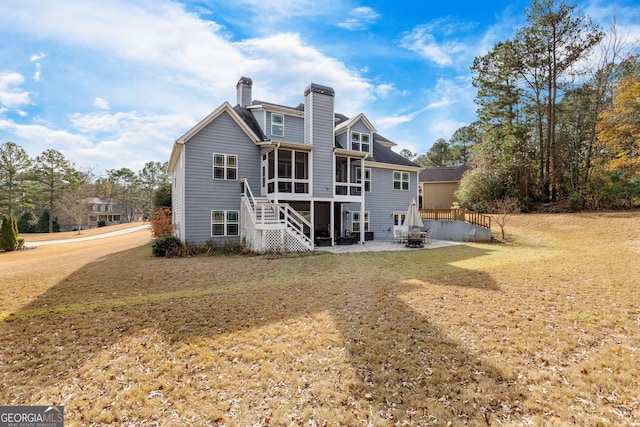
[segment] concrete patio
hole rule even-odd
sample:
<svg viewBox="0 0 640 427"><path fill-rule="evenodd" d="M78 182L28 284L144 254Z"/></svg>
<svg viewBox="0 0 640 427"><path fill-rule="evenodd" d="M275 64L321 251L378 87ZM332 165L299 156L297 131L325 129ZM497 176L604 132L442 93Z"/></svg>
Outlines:
<svg viewBox="0 0 640 427"><path fill-rule="evenodd" d="M411 251L431 249L460 245L464 243L460 242L441 240L434 240L432 238L430 244L425 244L423 248L418 248L408 247L404 244L397 243L393 241L367 241L363 244L343 245L316 247L315 251L338 253L370 252L391 251Z"/></svg>

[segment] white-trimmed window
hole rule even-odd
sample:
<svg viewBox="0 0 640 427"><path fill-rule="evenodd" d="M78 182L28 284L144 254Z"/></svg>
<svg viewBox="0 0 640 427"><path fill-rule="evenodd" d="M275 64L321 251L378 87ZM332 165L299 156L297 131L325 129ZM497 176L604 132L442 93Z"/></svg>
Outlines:
<svg viewBox="0 0 640 427"><path fill-rule="evenodd" d="M393 173L393 186L394 190L398 190L407 191L409 190L409 172L395 171Z"/></svg>
<svg viewBox="0 0 640 427"><path fill-rule="evenodd" d="M236 155L223 154L213 153L213 180L237 180L237 175L238 163Z"/></svg>
<svg viewBox="0 0 640 427"><path fill-rule="evenodd" d="M280 114L276 114L272 113L271 116L271 135L274 136L284 136L284 115Z"/></svg>
<svg viewBox="0 0 640 427"><path fill-rule="evenodd" d="M211 236L239 236L239 211L235 210L211 210Z"/></svg>
<svg viewBox="0 0 640 427"><path fill-rule="evenodd" d="M353 213L352 226L352 231L355 232L361 232L362 222L360 219L360 212L358 211L354 211ZM364 230L365 232L369 231L369 212L365 210L364 215Z"/></svg>
<svg viewBox="0 0 640 427"><path fill-rule="evenodd" d="M393 215L393 223L394 227L400 227L404 223L406 216L406 212L394 212Z"/></svg>
<svg viewBox="0 0 640 427"><path fill-rule="evenodd" d="M362 183L362 180L364 180L364 191L366 192L370 192L371 190L371 169L369 168L364 168L364 178L362 175L362 168L357 166L356 171L356 183Z"/></svg>
<svg viewBox="0 0 640 427"><path fill-rule="evenodd" d="M351 132L351 150L356 151L366 152L370 152L370 135L365 133L355 132Z"/></svg>

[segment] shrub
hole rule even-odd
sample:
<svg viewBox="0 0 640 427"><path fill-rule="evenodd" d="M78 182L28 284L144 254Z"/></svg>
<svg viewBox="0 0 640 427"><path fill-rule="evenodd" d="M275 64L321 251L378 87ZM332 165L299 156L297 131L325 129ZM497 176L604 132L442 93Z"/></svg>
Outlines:
<svg viewBox="0 0 640 427"><path fill-rule="evenodd" d="M212 239L209 239L202 244L200 248L200 253L207 255L236 255L243 254L243 249L247 246L245 241L239 242L232 241L228 240L222 243L216 241Z"/></svg>
<svg viewBox="0 0 640 427"><path fill-rule="evenodd" d="M179 257L181 258L194 256L198 254L198 247L186 242L178 246L174 246L167 251L165 255L168 258Z"/></svg>
<svg viewBox="0 0 640 427"><path fill-rule="evenodd" d="M242 250L244 246L239 242L229 241L225 241L220 248L220 254L227 255L235 255L242 254Z"/></svg>
<svg viewBox="0 0 640 427"><path fill-rule="evenodd" d="M150 222L152 233L152 235L156 238L171 236L173 235L174 228L172 222L172 211L171 207L164 207L154 212Z"/></svg>
<svg viewBox="0 0 640 427"><path fill-rule="evenodd" d="M171 253L175 251L179 247L183 245L180 239L174 236L166 236L155 239L152 243L152 252L154 256L159 257L167 257L167 253Z"/></svg>
<svg viewBox="0 0 640 427"><path fill-rule="evenodd" d="M212 239L209 239L203 243L200 247L200 251L202 254L209 255L213 255L217 252L219 245L216 241Z"/></svg>
<svg viewBox="0 0 640 427"><path fill-rule="evenodd" d="M0 227L0 250L9 251L15 251L18 247L18 228L15 219L10 216L5 214L2 218L2 224Z"/></svg>
<svg viewBox="0 0 640 427"><path fill-rule="evenodd" d="M460 188L456 191L456 195L462 206L476 212L488 212L492 202L502 197L504 190L502 176L493 170L488 170L479 168L475 168L465 173L460 183Z"/></svg>
<svg viewBox="0 0 640 427"><path fill-rule="evenodd" d="M34 214L31 210L26 210L20 217L17 222L19 233L35 233L38 223L38 221Z"/></svg>

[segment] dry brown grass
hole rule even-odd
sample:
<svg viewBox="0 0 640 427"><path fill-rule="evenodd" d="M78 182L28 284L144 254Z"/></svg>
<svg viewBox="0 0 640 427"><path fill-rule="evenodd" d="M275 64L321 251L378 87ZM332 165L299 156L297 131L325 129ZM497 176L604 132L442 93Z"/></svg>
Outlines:
<svg viewBox="0 0 640 427"><path fill-rule="evenodd" d="M473 244L442 249L392 253L326 254L290 258L244 257L155 259L150 256L148 231L98 241L44 247L0 256L0 404L65 404L67 425L226 425L230 426L289 425L465 425L638 425L640 421L640 296L640 216L636 214L516 215L506 229L515 242L507 244Z"/></svg>

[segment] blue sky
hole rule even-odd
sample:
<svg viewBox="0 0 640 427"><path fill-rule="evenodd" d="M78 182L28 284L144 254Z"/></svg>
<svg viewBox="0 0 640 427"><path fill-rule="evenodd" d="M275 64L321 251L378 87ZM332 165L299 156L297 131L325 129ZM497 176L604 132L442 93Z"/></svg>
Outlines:
<svg viewBox="0 0 640 427"><path fill-rule="evenodd" d="M232 1L110 0L77 1L1 0L0 11L0 143L10 140L24 147L32 157L51 147L60 151L78 167L90 167L100 176L106 169L128 167L138 172L147 161L168 161L173 141L226 100L235 105L235 85L241 75L253 78L253 98L293 106L303 101L303 89L311 82L334 87L336 111L351 116L362 111L381 134L397 143L396 151L406 148L423 155L439 137L448 139L456 129L475 120L474 92L469 68L474 58L489 51L496 42L512 37L516 28L524 25L524 11L531 2L519 0L465 1L386 1L236 0ZM635 0L616 0L615 5L619 31L627 37L640 35L640 4ZM579 3L581 10L603 25L612 17L613 1L592 0Z"/></svg>

